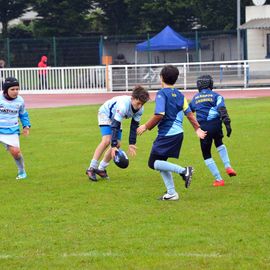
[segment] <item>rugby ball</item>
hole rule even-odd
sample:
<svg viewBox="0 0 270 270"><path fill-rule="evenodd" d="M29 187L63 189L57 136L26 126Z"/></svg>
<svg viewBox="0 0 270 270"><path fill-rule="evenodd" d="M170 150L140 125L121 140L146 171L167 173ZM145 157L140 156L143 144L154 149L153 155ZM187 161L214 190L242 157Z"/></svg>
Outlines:
<svg viewBox="0 0 270 270"><path fill-rule="evenodd" d="M121 149L118 149L116 153L115 152L114 162L118 167L123 169L128 167L129 163L129 161L128 157L125 152Z"/></svg>

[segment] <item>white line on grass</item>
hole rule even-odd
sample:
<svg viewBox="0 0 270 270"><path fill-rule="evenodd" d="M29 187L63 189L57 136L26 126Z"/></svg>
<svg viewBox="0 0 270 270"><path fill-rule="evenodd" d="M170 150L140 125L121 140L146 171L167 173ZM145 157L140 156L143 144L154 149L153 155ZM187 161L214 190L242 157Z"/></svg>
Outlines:
<svg viewBox="0 0 270 270"><path fill-rule="evenodd" d="M90 251L91 252L71 253L64 253L57 256L66 258L69 257L120 257L124 256L124 254L114 253L110 251L106 252ZM218 253L212 253L206 254L208 253L165 253L164 256L169 257L194 257L211 258L215 258L222 257L222 255ZM0 254L0 260L9 259L14 259L32 257L44 257L49 256L51 255L41 254L35 254L32 256L23 256L7 254ZM153 256L155 254L150 253L149 256ZM159 256L162 255L163 254L159 254Z"/></svg>

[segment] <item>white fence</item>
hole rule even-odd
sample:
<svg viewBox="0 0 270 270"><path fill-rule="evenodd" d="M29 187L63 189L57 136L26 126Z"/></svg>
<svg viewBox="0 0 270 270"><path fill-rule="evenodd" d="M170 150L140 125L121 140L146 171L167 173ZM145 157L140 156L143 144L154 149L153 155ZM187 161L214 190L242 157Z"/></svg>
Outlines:
<svg viewBox="0 0 270 270"><path fill-rule="evenodd" d="M33 68L24 68L2 69L0 74L2 79L12 76L16 77L20 81L21 91L25 93L97 93L117 91L128 91L138 84L142 85L150 89L155 90L160 88L160 82L159 75L162 68L165 64L145 65L117 65L86 67L61 67L59 68L49 67L45 69ZM270 88L270 60L252 60L248 61L211 62L189 63L183 63L173 64L179 69L180 75L178 80L176 86L181 89L187 90L196 88L196 80L198 76L205 74L210 74L214 80L214 87L218 89L229 89Z"/></svg>

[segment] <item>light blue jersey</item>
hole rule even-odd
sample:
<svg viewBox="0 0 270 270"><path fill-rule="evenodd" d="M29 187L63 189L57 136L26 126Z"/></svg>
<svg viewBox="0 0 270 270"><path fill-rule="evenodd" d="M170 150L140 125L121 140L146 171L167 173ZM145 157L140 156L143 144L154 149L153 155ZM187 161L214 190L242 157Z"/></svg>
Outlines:
<svg viewBox="0 0 270 270"><path fill-rule="evenodd" d="M115 119L117 121L121 123L123 119L132 118L136 121L139 122L143 113L143 107L136 112L134 113L132 109L131 102L131 96L117 96L107 101L99 108L99 112L100 114L104 114L111 120Z"/></svg>
<svg viewBox="0 0 270 270"><path fill-rule="evenodd" d="M0 134L20 134L19 122L19 118L21 122L23 127L28 126L30 127L31 125L29 120L28 113L25 109L24 101L22 97L21 96L17 96L17 98L13 100L8 100L4 97L3 93L1 96L0 94Z"/></svg>

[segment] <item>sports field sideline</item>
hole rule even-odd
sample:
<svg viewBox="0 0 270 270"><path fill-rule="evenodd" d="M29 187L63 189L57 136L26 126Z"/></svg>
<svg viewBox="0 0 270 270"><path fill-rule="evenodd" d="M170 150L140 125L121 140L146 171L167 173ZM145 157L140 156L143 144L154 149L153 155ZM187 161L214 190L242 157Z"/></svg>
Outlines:
<svg viewBox="0 0 270 270"><path fill-rule="evenodd" d="M41 108L73 106L80 105L97 104L101 104L113 96L130 94L130 92L124 92L120 92L108 93L80 94L22 94L23 98L24 97L27 108ZM270 89L259 89L255 90L215 90L223 95L225 99L244 98L253 98L270 96ZM188 100L192 98L197 91L192 91L182 91ZM151 100L154 100L155 98L156 91L151 91Z"/></svg>

